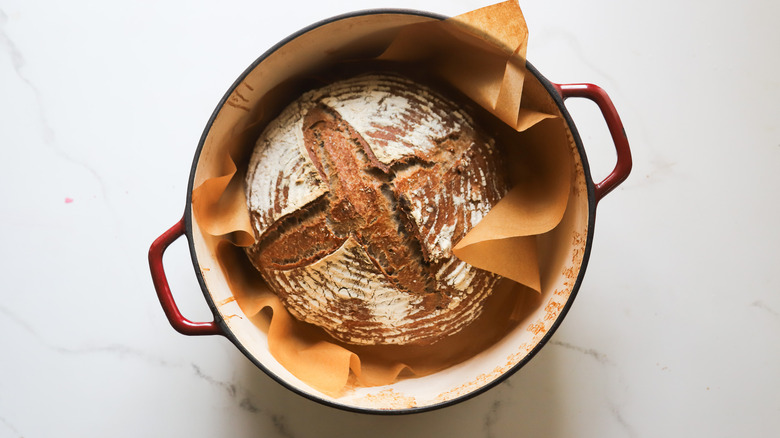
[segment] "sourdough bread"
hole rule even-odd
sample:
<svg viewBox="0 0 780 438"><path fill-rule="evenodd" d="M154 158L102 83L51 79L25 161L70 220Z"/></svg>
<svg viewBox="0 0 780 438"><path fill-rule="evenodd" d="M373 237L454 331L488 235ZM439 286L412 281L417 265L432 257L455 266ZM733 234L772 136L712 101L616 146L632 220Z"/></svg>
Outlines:
<svg viewBox="0 0 780 438"><path fill-rule="evenodd" d="M474 121L459 105L424 86L394 74L376 74L356 77L305 93L273 120L259 137L249 164L246 183L247 202L257 243L246 250L249 258L295 318L321 327L338 340L354 344L429 344L460 330L480 314L483 300L489 295L500 277L476 268L452 256L452 248L507 192L506 177L494 141L475 125Z"/></svg>

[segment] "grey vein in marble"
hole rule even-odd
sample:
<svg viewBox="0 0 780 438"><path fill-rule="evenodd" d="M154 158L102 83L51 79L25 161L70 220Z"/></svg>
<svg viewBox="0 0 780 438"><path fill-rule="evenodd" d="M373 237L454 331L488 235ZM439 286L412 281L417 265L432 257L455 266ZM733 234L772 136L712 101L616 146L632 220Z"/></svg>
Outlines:
<svg viewBox="0 0 780 438"><path fill-rule="evenodd" d="M0 306L0 314L32 336L44 347L61 354L76 355L110 353L119 356L129 356L159 366L179 368L184 364L173 363L167 360L127 346L115 344L104 346L77 348L64 347L52 344L36 331L33 326L4 306ZM192 363L191 367L195 376L211 385L224 390L227 395L236 402L240 409L253 414L261 413L262 411L252 399L251 394L239 388L236 384L219 380L204 373L198 365ZM270 414L269 418L276 429L285 437L292 437L287 427L283 416ZM15 433L19 434L12 425L0 416L0 421Z"/></svg>
<svg viewBox="0 0 780 438"><path fill-rule="evenodd" d="M196 376L206 381L211 384L224 389L231 398L235 398L237 394L236 384L231 383L223 382L216 379L203 373L201 369L196 364L192 363L191 365L194 372Z"/></svg>
<svg viewBox="0 0 780 438"><path fill-rule="evenodd" d="M4 29L8 19L8 15L0 8L0 43L7 48L14 68L19 75L26 81L20 74L20 69L24 64L24 60L20 52L7 35Z"/></svg>
<svg viewBox="0 0 780 438"><path fill-rule="evenodd" d="M248 396L242 399L239 403L239 407L248 412L253 413L258 413L261 411L260 410L252 401Z"/></svg>
<svg viewBox="0 0 780 438"><path fill-rule="evenodd" d="M27 332L42 341L42 339L39 334L35 331L31 325L11 311L4 306L0 305L0 313L5 314L6 318L10 320L15 324L20 327Z"/></svg>
<svg viewBox="0 0 780 438"><path fill-rule="evenodd" d="M489 409L485 415L483 421L483 436L486 438L491 438L496 436L494 433L494 426L496 421L498 417L499 410L503 403L499 400L495 400L491 405Z"/></svg>
<svg viewBox="0 0 780 438"><path fill-rule="evenodd" d="M9 421L2 417L0 417L0 424L1 422L4 426L5 424L6 429L11 430L9 431L20 438L24 437L23 436L14 426L14 425L9 422Z"/></svg>
<svg viewBox="0 0 780 438"><path fill-rule="evenodd" d="M167 367L182 367L183 364L172 363L165 359L128 346L115 344L95 347L73 348L54 345L38 333L29 323L12 312L4 306L0 306L0 314L4 315L7 319L25 331L38 341L43 346L53 351L64 354L75 355L103 353L109 353L119 356L130 356L152 364ZM254 414L262 412L253 401L250 395L244 391L239 391L238 387L233 383L224 382L206 374L195 364L190 364L196 377L224 390L231 399L235 400L239 408ZM274 426L278 428L278 421L273 419Z"/></svg>
<svg viewBox="0 0 780 438"><path fill-rule="evenodd" d="M550 344L559 346L591 357L601 364L606 365L614 366L615 364L607 355L591 348L585 348L561 341L551 341ZM632 437L636 435L635 431L625 419L620 409L619 405L611 401L607 400L609 410L616 421L624 430L626 432L626 436Z"/></svg>
<svg viewBox="0 0 780 438"><path fill-rule="evenodd" d="M107 353L115 354L119 356L130 356L152 364L170 367L171 366L181 366L169 362L165 359L128 346L117 344L89 347L73 348L56 345L47 340L28 323L23 319L4 306L0 306L0 314L2 314L10 321L25 331L39 342L43 346L48 349L62 354L75 355Z"/></svg>
<svg viewBox="0 0 780 438"><path fill-rule="evenodd" d="M216 387L220 388L225 391L228 396L235 401L242 410L252 413L258 413L262 412L252 400L250 394L246 393L246 391L240 390L234 383L221 381L204 373L200 367L193 363L191 365L196 377L203 380Z"/></svg>
<svg viewBox="0 0 780 438"><path fill-rule="evenodd" d="M780 317L780 313L779 313L773 309L767 304L760 300L759 300L752 302L751 307L759 308L767 312L771 315L775 317Z"/></svg>
<svg viewBox="0 0 780 438"><path fill-rule="evenodd" d="M204 373L200 367L193 363L191 366L196 376L214 386L220 388L225 391L227 395L238 403L239 408L245 411L253 414L257 414L261 413L267 415L273 426L278 433L280 437L291 438L295 438L289 429L286 419L284 415L265 412L258 407L252 399L251 394L232 383L221 381Z"/></svg>
<svg viewBox="0 0 780 438"><path fill-rule="evenodd" d="M287 427L287 423L286 418L282 415L272 415L271 420L274 427L279 433L281 437L288 438L294 438L294 436Z"/></svg>
<svg viewBox="0 0 780 438"><path fill-rule="evenodd" d="M26 62L22 53L17 46L9 36L5 30L8 18L4 11L0 8L0 44L10 56L14 69L17 75L30 89L33 93L35 97L38 109L38 116L44 136L44 140L47 145L52 146L54 141L54 135L53 130L50 126L44 112L42 100L40 93L36 86L26 76L22 70Z"/></svg>
<svg viewBox="0 0 780 438"><path fill-rule="evenodd" d="M623 416L619 408L614 404L610 402L609 407L610 411L617 422L623 428L627 435L625 436L633 437L637 436L635 431L628 423Z"/></svg>
<svg viewBox="0 0 780 438"><path fill-rule="evenodd" d="M38 119L43 133L44 144L52 150L63 159L75 165L84 169L96 179L101 189L101 192L104 200L108 200L105 184L100 175L94 168L85 162L75 158L60 148L56 146L54 131L48 121L42 96L40 91L30 79L24 74L23 69L26 63L25 59L21 51L15 43L9 36L6 31L6 25L8 21L8 15L0 8L0 45L9 55L15 72L21 81L27 85L34 95L37 108Z"/></svg>
<svg viewBox="0 0 780 438"><path fill-rule="evenodd" d="M155 365L174 368L182 368L183 364L171 362L167 360L127 346L115 344L104 346L77 348L64 347L52 344L36 331L33 326L6 307L0 305L0 315L20 328L34 338L44 347L61 354L76 355L110 353L120 357L129 356ZM219 380L207 374L197 365L192 362L191 369L197 378L225 391L230 398L235 401L239 408L252 414L264 413L253 400L251 394L240 388L234 383ZM282 437L293 438L283 415L265 413L274 427ZM0 423L4 424L9 430L18 436L22 436L15 427L1 416Z"/></svg>
<svg viewBox="0 0 780 438"><path fill-rule="evenodd" d="M133 357L148 363L168 367L177 367L182 365L172 363L161 357L150 354L146 352L129 346L118 344L110 344L110 345L76 348L70 348L54 346L48 346L51 348L62 353L78 355L85 354L93 354L106 353L113 354L120 357Z"/></svg>
<svg viewBox="0 0 780 438"><path fill-rule="evenodd" d="M581 353L594 358L598 362L603 364L614 365L614 363L610 360L606 354L600 352L594 349L588 348L579 347L572 344L560 341L550 341L550 345L555 345L571 350Z"/></svg>
<svg viewBox="0 0 780 438"><path fill-rule="evenodd" d="M545 43L544 39L548 38L553 39L557 37L561 39L576 55L579 62L592 70L602 77L609 83L611 88L618 90L620 89L620 81L615 80L611 74L600 66L592 61L593 57L582 47L577 36L566 29L562 28L558 28L553 30L548 30L546 34L537 35L536 38L541 44Z"/></svg>

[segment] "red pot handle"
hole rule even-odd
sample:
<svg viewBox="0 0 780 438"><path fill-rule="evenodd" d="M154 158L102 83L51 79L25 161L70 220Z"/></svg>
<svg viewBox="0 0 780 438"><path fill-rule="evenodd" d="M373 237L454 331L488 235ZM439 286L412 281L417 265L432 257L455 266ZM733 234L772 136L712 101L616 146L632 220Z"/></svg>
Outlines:
<svg viewBox="0 0 780 438"><path fill-rule="evenodd" d="M598 105L604 117L614 143L617 153L617 161L614 169L603 181L595 184L595 197L597 202L623 182L628 176L632 168L632 159L628 140L620 118L611 100L604 90L594 84L553 84L564 100L571 97L579 97L589 99Z"/></svg>
<svg viewBox="0 0 780 438"><path fill-rule="evenodd" d="M193 322L183 316L179 310L175 302L165 275L162 260L163 254L169 245L185 234L185 226L184 217L181 220L155 240L152 244L149 251L149 261L153 283L165 314L173 328L180 333L188 336L211 335L225 335L222 330L215 321L209 322Z"/></svg>

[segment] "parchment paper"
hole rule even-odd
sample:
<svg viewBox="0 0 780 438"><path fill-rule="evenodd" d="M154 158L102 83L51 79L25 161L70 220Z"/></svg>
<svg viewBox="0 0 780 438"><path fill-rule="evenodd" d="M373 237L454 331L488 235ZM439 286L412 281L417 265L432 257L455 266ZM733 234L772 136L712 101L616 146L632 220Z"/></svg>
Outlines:
<svg viewBox="0 0 780 438"><path fill-rule="evenodd" d="M250 264L241 248L253 244L254 236L249 219L243 187L247 159L271 108L265 108L263 100L248 110L256 117L257 122L225 137L229 143L218 149L219 176L205 180L193 190L193 213L205 233L222 239L217 246L217 257L241 309L260 328L267 331L269 348L276 359L294 375L325 393L336 396L354 385L370 386L387 384L408 375L420 376L432 373L467 359L501 338L535 301L541 289L537 253L537 235L551 230L559 223L565 210L570 188L570 158L566 145L526 144L518 140L518 134L553 116L554 110L545 104L546 91L534 81L525 81L525 56L528 34L522 12L515 1L507 1L446 20L412 24L401 29L385 49L364 62L390 62L413 69L422 69L470 98L487 114L499 145L504 149L513 188L483 220L453 248L454 255L471 264L507 278L487 301L483 315L465 330L428 347L398 346L357 347L338 343L320 329L293 319ZM329 59L327 65L358 65L362 59Z"/></svg>

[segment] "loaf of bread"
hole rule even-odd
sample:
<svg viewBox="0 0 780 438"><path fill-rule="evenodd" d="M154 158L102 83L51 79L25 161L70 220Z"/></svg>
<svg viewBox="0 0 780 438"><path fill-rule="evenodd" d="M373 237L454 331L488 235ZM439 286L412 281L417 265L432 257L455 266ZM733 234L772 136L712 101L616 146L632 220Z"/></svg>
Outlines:
<svg viewBox="0 0 780 438"><path fill-rule="evenodd" d="M394 74L373 74L347 79L304 94L272 121L258 139L248 169L245 192L257 243L246 250L249 258L294 317L322 328L338 340L353 344L431 344L462 329L480 314L484 300L496 285L499 276L476 268L452 256L452 248L507 192L506 176L494 141L474 124L474 120L460 106L427 87Z"/></svg>

